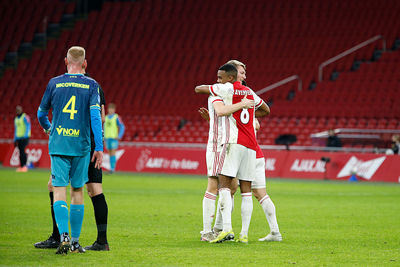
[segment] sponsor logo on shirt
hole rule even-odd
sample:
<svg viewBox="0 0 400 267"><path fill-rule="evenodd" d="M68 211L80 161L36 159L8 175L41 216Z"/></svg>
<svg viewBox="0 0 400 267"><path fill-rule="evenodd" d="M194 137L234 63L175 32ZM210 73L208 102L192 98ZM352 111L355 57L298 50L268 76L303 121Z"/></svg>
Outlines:
<svg viewBox="0 0 400 267"><path fill-rule="evenodd" d="M61 125L57 127L56 130L59 136L60 135L61 135L69 137L79 137L80 131L79 129L75 129L63 128Z"/></svg>
<svg viewBox="0 0 400 267"><path fill-rule="evenodd" d="M386 158L385 156L366 161L361 161L363 160L358 159L354 156L352 156L340 172L338 173L337 178L348 176L355 174L368 180L372 178L372 177L379 168Z"/></svg>

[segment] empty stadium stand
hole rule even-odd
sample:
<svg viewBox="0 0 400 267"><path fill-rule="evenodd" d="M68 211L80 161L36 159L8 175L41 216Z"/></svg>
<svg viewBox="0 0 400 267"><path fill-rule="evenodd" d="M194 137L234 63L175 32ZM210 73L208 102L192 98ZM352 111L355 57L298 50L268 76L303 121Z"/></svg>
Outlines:
<svg viewBox="0 0 400 267"><path fill-rule="evenodd" d="M72 30L64 30L57 39L48 40L46 49L33 51L32 57L20 60L17 68L6 70L0 81L0 138L12 138L13 133L12 124L15 105L21 104L33 119L32 139L46 139L38 126L35 114L48 79L65 71L63 59L67 49L73 45L81 45L87 49L88 71L103 87L107 101L117 103L117 111L122 117L127 126L123 141L202 143L207 142L208 126L197 113L198 108L206 105L206 97L193 94L195 85L215 82L217 68L229 59L235 58L247 64L247 77L250 87L255 91L295 74L300 76L303 82L303 91L297 91L296 85L289 83L260 96L271 104L271 118L261 120L262 129L258 135L260 144L273 144L277 136L284 133L297 134L297 145L313 145L310 134L333 128L400 129L399 68L399 51L392 51L400 36L400 2L396 0L337 1L333 0L243 1L238 0L216 1L143 0L134 2L105 2L101 10L88 13L87 19L76 21ZM12 20L12 30L4 26L4 19L0 30L6 38L1 41L0 62L4 56L4 51L14 51L23 42L32 40L32 33L40 31L42 15L36 17L32 11L43 1L33 1L32 9L21 10L11 2L7 4L15 8L18 19ZM382 50L381 42L376 42L332 64L325 69L324 81L318 84L318 66L324 61L376 35L383 35L387 49L377 61L370 61L375 51ZM71 12L72 5L63 6L59 1L46 1L40 14L52 14L50 20L59 21L63 12ZM349 71L355 61L362 62L357 71ZM333 71L339 74L335 81L329 80Z"/></svg>

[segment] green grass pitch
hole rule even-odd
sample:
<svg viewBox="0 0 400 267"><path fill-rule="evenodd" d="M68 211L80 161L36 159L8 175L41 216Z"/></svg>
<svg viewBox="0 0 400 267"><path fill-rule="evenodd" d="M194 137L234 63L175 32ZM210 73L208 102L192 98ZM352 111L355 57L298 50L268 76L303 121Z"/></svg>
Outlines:
<svg viewBox="0 0 400 267"><path fill-rule="evenodd" d="M0 265L39 266L76 266L84 264L88 266L124 266L141 265L172 266L183 265L210 266L400 266L400 186L395 184L332 182L271 179L267 181L267 189L276 206L278 221L284 240L279 243L266 243L256 241L268 233L268 226L260 205L255 200L248 245L231 242L212 244L199 241L202 224L202 200L206 185L206 178L198 176L149 175L133 174L116 174L104 177L104 189L109 208L109 220L108 237L111 251L107 252L88 252L84 254L55 255L55 250L42 250L33 248L33 243L43 240L50 234L51 224L47 186L49 171L37 170L26 173L17 173L12 169L0 169ZM82 245L89 245L95 240L96 232L91 201L85 193L85 217L80 240ZM240 232L240 195L236 195L232 222L236 234Z"/></svg>

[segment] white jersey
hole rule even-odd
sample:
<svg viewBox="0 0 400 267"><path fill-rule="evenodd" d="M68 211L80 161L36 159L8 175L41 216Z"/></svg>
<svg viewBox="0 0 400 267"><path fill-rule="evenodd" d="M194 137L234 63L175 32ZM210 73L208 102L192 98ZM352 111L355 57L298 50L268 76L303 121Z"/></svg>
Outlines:
<svg viewBox="0 0 400 267"><path fill-rule="evenodd" d="M254 123L255 117L255 109L259 108L263 104L263 100L256 95L251 89L243 85L238 81L233 84L229 83L221 84L215 84L210 87L210 94L213 96L217 96L221 97L225 105L231 105L240 102L246 95L247 98L255 101L255 108L239 110L228 116L221 117L222 133L221 144L239 144L244 146L253 150L257 150L258 145L256 140Z"/></svg>
<svg viewBox="0 0 400 267"><path fill-rule="evenodd" d="M214 108L213 103L217 101L222 101L222 98L214 96L209 96L208 101L208 108L210 121L209 122L209 135L207 147L207 151L217 152L218 147L221 143L221 135L222 131L221 118L218 117L216 113Z"/></svg>

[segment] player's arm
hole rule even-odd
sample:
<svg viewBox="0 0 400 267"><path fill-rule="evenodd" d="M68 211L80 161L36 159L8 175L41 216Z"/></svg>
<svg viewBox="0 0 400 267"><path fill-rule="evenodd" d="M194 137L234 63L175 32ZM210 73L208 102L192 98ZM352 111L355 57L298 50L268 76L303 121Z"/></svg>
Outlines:
<svg viewBox="0 0 400 267"><path fill-rule="evenodd" d="M90 116L91 120L90 121L92 129L94 136L95 147L92 159L90 160L95 163L95 168L101 169L101 166L103 158L103 148L102 133L101 110L99 100L99 92L96 87L96 89L92 89L90 93Z"/></svg>
<svg viewBox="0 0 400 267"><path fill-rule="evenodd" d="M101 86L99 86L100 103L101 109L101 119L103 124L105 121L105 104L106 106L105 100L104 91L103 91Z"/></svg>
<svg viewBox="0 0 400 267"><path fill-rule="evenodd" d="M270 110L267 104L256 94L250 89L254 98L255 104L255 109L256 109L255 113L255 117L262 117L266 116L270 114Z"/></svg>
<svg viewBox="0 0 400 267"><path fill-rule="evenodd" d="M255 128L256 132L259 131L260 127L260 124L257 118L255 120Z"/></svg>
<svg viewBox="0 0 400 267"><path fill-rule="evenodd" d="M14 147L17 146L17 127L14 121Z"/></svg>
<svg viewBox="0 0 400 267"><path fill-rule="evenodd" d="M103 124L105 121L105 109L104 105L101 105L101 120Z"/></svg>
<svg viewBox="0 0 400 267"><path fill-rule="evenodd" d="M195 89L195 93L200 94L210 94L210 86L208 85L198 85L200 86L196 86Z"/></svg>
<svg viewBox="0 0 400 267"><path fill-rule="evenodd" d="M26 126L26 130L24 135L27 139L29 137L29 133L31 129L31 125L29 116L27 115L25 115L24 120L24 122Z"/></svg>
<svg viewBox="0 0 400 267"><path fill-rule="evenodd" d="M219 117L231 115L233 113L239 110L244 109L252 108L254 105L254 100L247 99L246 95L240 102L230 105L225 105L222 100L219 99L213 102L213 105L216 113Z"/></svg>
<svg viewBox="0 0 400 267"><path fill-rule="evenodd" d="M255 112L255 117L264 117L270 114L270 109L268 105L264 102L257 108L257 110Z"/></svg>
<svg viewBox="0 0 400 267"><path fill-rule="evenodd" d="M42 98L42 100L37 112L37 116L39 123L46 133L49 133L51 129L51 124L47 116L51 106L51 81L50 81Z"/></svg>
<svg viewBox="0 0 400 267"><path fill-rule="evenodd" d="M120 120L119 116L117 119L117 125L119 129L118 139L122 139L125 129L124 122L123 124L122 120Z"/></svg>

